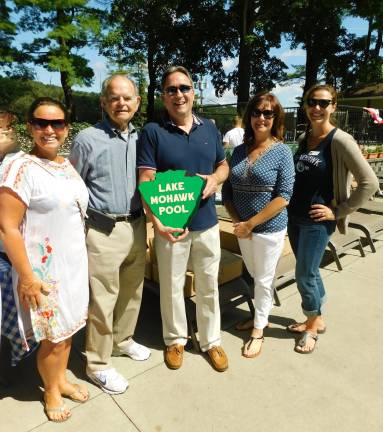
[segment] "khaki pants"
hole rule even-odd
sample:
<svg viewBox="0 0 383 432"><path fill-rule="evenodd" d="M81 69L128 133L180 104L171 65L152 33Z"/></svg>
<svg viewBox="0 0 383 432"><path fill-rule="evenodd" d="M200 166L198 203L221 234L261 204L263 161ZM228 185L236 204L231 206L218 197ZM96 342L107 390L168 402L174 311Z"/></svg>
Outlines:
<svg viewBox="0 0 383 432"><path fill-rule="evenodd" d="M219 229L218 225L204 231L191 231L185 239L176 243L170 243L158 234L155 238L155 248L159 267L160 289L160 300L164 341L167 346L177 343L185 345L187 341L188 333L184 299L184 290L185 276L189 258L195 275L197 325L200 339L200 344L202 351L206 351L215 345L220 345L220 314L218 290L218 275L220 256L220 246Z"/></svg>
<svg viewBox="0 0 383 432"><path fill-rule="evenodd" d="M145 265L146 243L146 223L144 216L132 222L117 222L110 236L91 228L87 235L87 243L89 264L90 292L89 317L87 325L86 344L86 353L89 370L104 370L112 367L110 359L114 348L123 347L125 341L133 336L137 321L141 303Z"/></svg>

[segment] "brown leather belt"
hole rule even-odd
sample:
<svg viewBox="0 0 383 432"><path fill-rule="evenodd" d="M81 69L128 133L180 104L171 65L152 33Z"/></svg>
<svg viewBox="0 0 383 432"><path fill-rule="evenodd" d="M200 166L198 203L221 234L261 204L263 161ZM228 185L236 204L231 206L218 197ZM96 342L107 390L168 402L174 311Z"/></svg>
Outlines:
<svg viewBox="0 0 383 432"><path fill-rule="evenodd" d="M117 222L125 221L126 222L131 222L144 215L144 213L143 209L139 209L141 210L137 210L125 215L111 215L115 220Z"/></svg>

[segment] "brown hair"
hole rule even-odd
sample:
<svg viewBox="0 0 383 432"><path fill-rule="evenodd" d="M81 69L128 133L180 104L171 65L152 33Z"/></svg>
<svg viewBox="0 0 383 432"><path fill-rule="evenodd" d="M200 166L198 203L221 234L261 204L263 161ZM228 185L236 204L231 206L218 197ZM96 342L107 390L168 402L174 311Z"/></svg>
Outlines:
<svg viewBox="0 0 383 432"><path fill-rule="evenodd" d="M192 87L193 85L193 81L191 76L189 72L185 67L181 66L170 66L163 74L161 80L161 86L162 90L164 90L164 86L167 79L169 75L170 75L177 72L184 74L190 80Z"/></svg>
<svg viewBox="0 0 383 432"><path fill-rule="evenodd" d="M2 106L0 106L0 116L7 119L6 123L7 124L2 127L12 128L16 124L18 119L15 113L7 108Z"/></svg>
<svg viewBox="0 0 383 432"><path fill-rule="evenodd" d="M327 91L331 94L332 104L336 106L337 104L337 93L333 86L329 84L316 84L312 86L306 91L306 92L303 98L304 106L307 107L307 100L311 98L314 92L322 90ZM335 126L336 126L336 122L332 114L330 117L330 123ZM310 125L308 125L308 129L310 129Z"/></svg>
<svg viewBox="0 0 383 432"><path fill-rule="evenodd" d="M264 91L256 94L249 101L246 107L245 112L243 117L244 131L245 129L244 140L245 144L250 145L253 143L254 134L253 130L251 126L251 118L253 110L268 101L274 113L274 117L273 124L271 131L271 135L278 140L282 141L284 137L284 120L285 114L283 109L279 101L276 96L269 92Z"/></svg>
<svg viewBox="0 0 383 432"><path fill-rule="evenodd" d="M69 114L67 109L65 105L61 102L57 100L50 97L42 97L35 99L32 103L29 108L27 117L27 121L30 122L33 120L35 110L40 106L55 106L57 107L63 112L66 123L70 122L69 121Z"/></svg>

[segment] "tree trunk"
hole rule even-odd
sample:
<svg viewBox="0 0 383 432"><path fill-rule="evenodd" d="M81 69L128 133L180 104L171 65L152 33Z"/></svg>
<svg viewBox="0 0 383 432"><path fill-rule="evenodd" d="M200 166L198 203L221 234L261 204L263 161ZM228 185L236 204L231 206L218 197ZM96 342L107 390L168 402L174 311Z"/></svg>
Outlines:
<svg viewBox="0 0 383 432"><path fill-rule="evenodd" d="M240 116L243 112L245 106L249 99L250 80L249 51L249 47L246 41L246 36L248 35L249 27L248 10L249 12L249 0L243 0L242 2L240 26L239 32L240 34L240 47L239 52L238 75L238 84L237 107L237 112Z"/></svg>
<svg viewBox="0 0 383 432"><path fill-rule="evenodd" d="M75 107L72 88L69 84L69 77L67 72L65 71L60 71L60 79L64 94L65 105L67 108L69 113L69 117L72 122L77 120Z"/></svg>
<svg viewBox="0 0 383 432"><path fill-rule="evenodd" d="M69 113L69 117L70 121L75 121L76 119L75 107L74 103L73 94L69 79L69 73L65 70L60 69L60 79L64 94L65 104ZM64 38L60 37L57 40L60 47L60 52L63 57L69 57L70 50ZM56 9L57 17L57 22L59 25L63 25L69 22L68 18L63 9Z"/></svg>
<svg viewBox="0 0 383 432"><path fill-rule="evenodd" d="M152 42L151 37L149 37L148 46L148 52L147 56L148 70L149 81L147 97L147 121L153 121L155 113L154 110L154 100L156 84L156 68L154 62L154 47Z"/></svg>
<svg viewBox="0 0 383 432"><path fill-rule="evenodd" d="M379 54L382 47L383 37L383 33L382 29L378 29L378 32L375 46L374 51L374 57L377 58L379 57Z"/></svg>
<svg viewBox="0 0 383 432"><path fill-rule="evenodd" d="M364 64L367 65L370 55L370 49L371 39L372 29L373 19L370 17L368 20L369 25L368 26L368 32L367 34L365 47L364 54Z"/></svg>
<svg viewBox="0 0 383 432"><path fill-rule="evenodd" d="M312 40L310 40L306 45L306 72L305 83L303 93L304 95L308 89L312 86L317 83L317 78L319 66L319 62L316 56L316 50Z"/></svg>

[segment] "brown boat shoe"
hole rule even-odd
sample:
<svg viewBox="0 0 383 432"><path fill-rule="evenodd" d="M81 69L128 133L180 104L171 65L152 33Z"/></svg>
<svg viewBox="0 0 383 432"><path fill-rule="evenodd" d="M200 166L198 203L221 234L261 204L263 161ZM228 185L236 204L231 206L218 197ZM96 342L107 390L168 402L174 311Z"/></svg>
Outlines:
<svg viewBox="0 0 383 432"><path fill-rule="evenodd" d="M171 345L166 347L165 354L165 362L168 368L175 370L180 368L182 364L183 360L184 346L180 344L173 344Z"/></svg>
<svg viewBox="0 0 383 432"><path fill-rule="evenodd" d="M226 355L222 347L220 346L214 346L208 350L207 353L210 359L213 368L219 372L223 372L228 369L228 360Z"/></svg>

